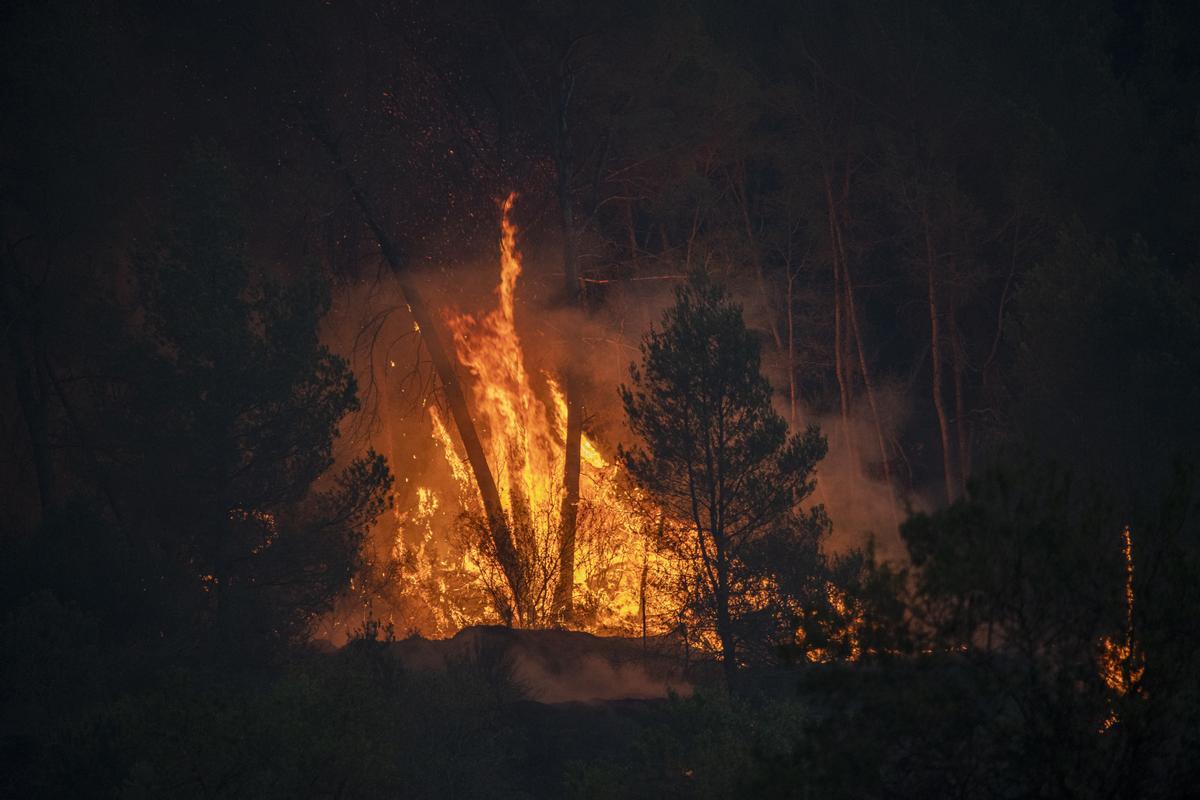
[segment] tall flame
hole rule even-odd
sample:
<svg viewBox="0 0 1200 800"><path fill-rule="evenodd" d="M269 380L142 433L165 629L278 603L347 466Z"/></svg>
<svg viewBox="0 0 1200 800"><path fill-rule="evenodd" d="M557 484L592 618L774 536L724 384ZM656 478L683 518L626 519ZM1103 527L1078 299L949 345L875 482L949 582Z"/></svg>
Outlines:
<svg viewBox="0 0 1200 800"><path fill-rule="evenodd" d="M516 193L503 201L500 242L500 280L496 290L497 306L483 315L449 311L445 314L458 359L469 373L475 419L500 493L502 506L527 569L533 603L541 621L550 621L561 527L566 429L566 401L558 384L551 375L530 376L516 325L516 287L523 267L511 214ZM648 586L662 575L665 562L647 542L646 516L638 506L638 496L621 481L620 468L606 459L595 442L584 433L581 443L581 475L574 590L577 624L586 629L611 633L656 632L663 628L664 609L655 604L661 593ZM431 548L409 548L417 579L423 579L429 605L439 608L431 634L445 634L464 624L494 621L506 585L496 563L489 557L486 537L468 523L483 516L479 492L456 440L435 407L429 407L432 430L453 479L452 497L431 502L437 491L425 486L418 489L422 502L400 520L402 529L414 529L422 542L432 535L433 520L421 508L456 506L467 520L459 545L462 557L439 555ZM479 602L480 593L491 601ZM458 596L450 587L463 589Z"/></svg>

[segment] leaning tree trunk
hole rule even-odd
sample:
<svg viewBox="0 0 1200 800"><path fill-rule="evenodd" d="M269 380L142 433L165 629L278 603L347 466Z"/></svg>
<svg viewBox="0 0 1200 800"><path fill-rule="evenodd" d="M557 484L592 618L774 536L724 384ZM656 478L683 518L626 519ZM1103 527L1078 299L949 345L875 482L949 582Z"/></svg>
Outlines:
<svg viewBox="0 0 1200 800"><path fill-rule="evenodd" d="M470 413L453 361L445 350L437 330L434 317L411 277L398 271L399 282L435 368L440 378L450 411L463 443L466 454L481 495L489 530L495 546L498 560L514 598L516 622L523 623L530 617L527 588L521 560L501 503L498 489L486 458L485 452ZM384 240L380 239L381 249L387 251ZM390 264L397 269L397 264L388 258Z"/></svg>
<svg viewBox="0 0 1200 800"><path fill-rule="evenodd" d="M357 207L375 238L383 256L393 271L441 382L451 414L462 440L467 459L479 489L487 523L501 568L514 598L513 614L518 625L530 617L530 611L524 569L502 506L498 489L466 400L453 360L447 352L438 333L435 318L408 269L400 250L381 225L365 193L343 161L337 145L312 114L306 120L311 131L324 147L335 169L346 182Z"/></svg>

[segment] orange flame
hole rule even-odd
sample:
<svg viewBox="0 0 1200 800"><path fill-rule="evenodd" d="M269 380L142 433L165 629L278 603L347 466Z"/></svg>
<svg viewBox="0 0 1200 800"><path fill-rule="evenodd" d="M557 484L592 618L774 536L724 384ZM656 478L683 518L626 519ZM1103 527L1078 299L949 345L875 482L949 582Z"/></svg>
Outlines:
<svg viewBox="0 0 1200 800"><path fill-rule="evenodd" d="M480 316L450 311L445 314L458 359L470 374L474 414L501 497L501 503L530 574L532 598L542 622L549 622L556 578L565 457L566 401L558 384L551 375L530 376L516 325L516 287L523 268L511 213L516 197L514 192L502 204L499 283L496 289L497 307ZM665 562L648 543L643 513L637 508L638 498L621 480L620 468L606 459L594 441L584 433L581 443L581 475L574 592L578 626L596 632L625 633L662 631L665 612L660 593L647 585L663 575ZM481 499L468 466L451 431L435 408L429 407L432 430L453 479L452 497L437 497L436 489L419 487L419 506L400 517L397 541L416 538L423 543L407 549L411 576L422 586L423 601L435 610L429 635L445 635L464 625L497 621L497 594L507 591L503 578L480 536L461 536L456 554L440 553L430 544L433 534L433 515L421 509L457 507L470 519L482 517Z"/></svg>

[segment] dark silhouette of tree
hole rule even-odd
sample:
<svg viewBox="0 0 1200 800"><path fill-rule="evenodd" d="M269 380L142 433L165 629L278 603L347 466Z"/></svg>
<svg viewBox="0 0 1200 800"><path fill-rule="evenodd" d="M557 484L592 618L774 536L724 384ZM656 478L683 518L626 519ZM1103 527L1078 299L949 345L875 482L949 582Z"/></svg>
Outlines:
<svg viewBox="0 0 1200 800"><path fill-rule="evenodd" d="M319 273L311 268L284 282L264 275L248 257L233 171L220 153L200 148L177 179L172 202L153 241L134 255L142 320L129 326L127 343L114 348L109 372L120 377L87 403L99 436L104 436L133 539L162 553L182 584L174 588L204 623L252 637L294 639L344 589L356 569L362 537L382 509L391 478L383 457L370 451L333 475L333 444L341 418L358 408L356 384L347 364L319 341L318 326L329 305L328 291Z"/></svg>
<svg viewBox="0 0 1200 800"><path fill-rule="evenodd" d="M631 385L620 388L630 427L643 443L620 453L631 474L647 488L680 529L664 536L664 545L689 562L691 587L697 612L719 639L727 684L733 687L738 657L737 620L745 613L756 586L744 555L759 540L799 529L818 530L819 508L804 514L798 506L816 487L812 472L826 451L826 441L814 425L800 435L789 436L786 422L771 406L772 387L760 371L760 344L745 326L740 307L733 303L723 287L697 272L677 291L675 305L664 313L662 330L651 330L642 341L642 366L631 366Z"/></svg>
<svg viewBox="0 0 1200 800"><path fill-rule="evenodd" d="M1179 465L1154 500L1139 511L1121 502L1122 492L1081 481L1062 468L1027 456L983 470L969 483L967 494L946 509L913 515L901 528L915 570L909 607L927 653L963 653L975 674L986 678L1018 714L997 713L984 723L998 740L1008 742L1020 768L1012 770L1013 785L1074 786L1089 796L1170 796L1189 783L1182 753L1174 743L1194 735L1194 724L1183 719L1195 709L1194 673L1198 652L1194 638L1174 635L1181 617L1196 614L1196 471Z"/></svg>

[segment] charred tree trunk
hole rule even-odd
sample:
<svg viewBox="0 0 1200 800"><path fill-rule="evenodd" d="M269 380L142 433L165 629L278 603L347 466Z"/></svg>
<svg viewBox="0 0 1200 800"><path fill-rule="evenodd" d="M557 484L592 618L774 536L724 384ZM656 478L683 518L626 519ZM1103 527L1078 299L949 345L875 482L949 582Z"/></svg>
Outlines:
<svg viewBox="0 0 1200 800"><path fill-rule="evenodd" d="M928 302L930 321L930 333L932 376L932 395L939 426L943 461L944 478L947 502L953 503L956 496L952 452L950 427L942 390L943 384L943 371L941 347L940 314L938 304L936 286L936 254L927 210L922 210L928 287Z"/></svg>
<svg viewBox="0 0 1200 800"><path fill-rule="evenodd" d="M396 270L399 282L440 380L481 496L489 529L500 564L513 595L515 604L514 613L518 623L526 621L531 613L524 571L510 527L504 513L495 479L487 462L486 455L470 412L453 360L446 351L437 330L434 317L411 277L403 272L403 262L388 260ZM385 237L379 241L382 250L396 252ZM371 226L378 237L383 232Z"/></svg>
<svg viewBox="0 0 1200 800"><path fill-rule="evenodd" d="M453 360L445 349L437 330L435 317L408 270L402 252L381 225L366 194L345 164L336 143L312 113L306 113L306 122L331 159L332 165L346 183L365 223L375 238L382 254L395 275L442 385L452 417L462 439L467 458L479 489L488 527L501 568L514 598L513 616L519 624L529 617L530 611L524 569L502 506L497 486L468 406Z"/></svg>
<svg viewBox="0 0 1200 800"><path fill-rule="evenodd" d="M567 362L565 366L565 397L567 411L559 559L559 572L554 599L555 612L560 620L569 621L573 613L573 597L576 541L580 484L582 424L584 412L578 366L581 360L578 335L571 334L567 344ZM582 298L576 246L576 233L570 184L572 171L570 154L568 112L574 80L569 68L569 51L562 62L557 113L556 151L557 187L563 248L565 302L567 306L582 312Z"/></svg>

